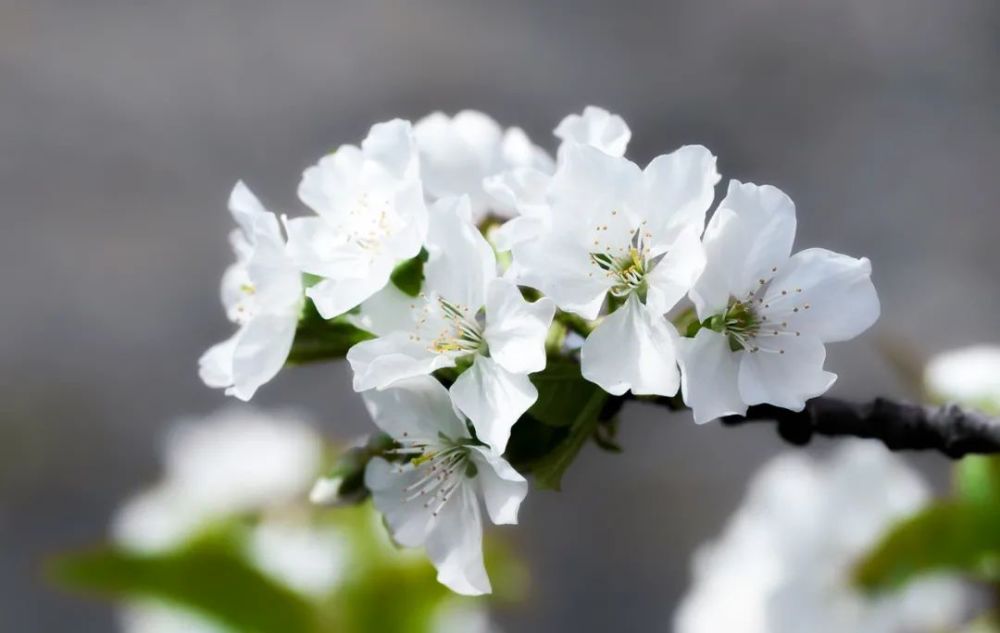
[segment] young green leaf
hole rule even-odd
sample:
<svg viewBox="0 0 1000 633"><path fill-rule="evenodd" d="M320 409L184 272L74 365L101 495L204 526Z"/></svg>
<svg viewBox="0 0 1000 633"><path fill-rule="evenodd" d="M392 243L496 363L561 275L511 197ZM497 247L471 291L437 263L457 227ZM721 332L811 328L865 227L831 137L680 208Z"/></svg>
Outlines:
<svg viewBox="0 0 1000 633"><path fill-rule="evenodd" d="M536 486L542 489L561 490L561 478L588 439L592 437L599 423L599 416L608 395L599 388L592 392L579 408L568 429L568 434L545 455L534 463L532 469Z"/></svg>
<svg viewBox="0 0 1000 633"><path fill-rule="evenodd" d="M571 361L558 361L550 360L547 367L542 371L530 376L530 380L538 390L538 399L528 412L531 417L545 424L555 427L564 427L572 424L593 395L598 392L603 393L600 387L582 377L579 364Z"/></svg>
<svg viewBox="0 0 1000 633"><path fill-rule="evenodd" d="M113 598L154 598L189 608L238 631L250 633L311 633L317 630L316 615L312 606L287 588L274 582L243 560L232 545L219 539L206 539L174 552L162 554L138 554L111 547L104 547L74 554L65 555L54 561L49 570L53 579L58 583L69 588L87 590Z"/></svg>
<svg viewBox="0 0 1000 633"><path fill-rule="evenodd" d="M1000 505L971 503L963 501L950 501L933 505L896 525L871 552L860 561L854 571L855 582L866 591L878 591L897 587L922 574L941 571L963 572L994 580L1000 579L998 564L1000 560Z"/></svg>

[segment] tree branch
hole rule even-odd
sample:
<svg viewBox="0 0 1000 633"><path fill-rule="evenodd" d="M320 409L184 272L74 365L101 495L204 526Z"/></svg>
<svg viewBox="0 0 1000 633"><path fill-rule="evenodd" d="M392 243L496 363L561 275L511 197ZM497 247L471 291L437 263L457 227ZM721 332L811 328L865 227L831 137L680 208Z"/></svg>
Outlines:
<svg viewBox="0 0 1000 633"><path fill-rule="evenodd" d="M829 436L851 436L881 440L890 450L937 450L952 458L958 458L970 454L985 454L1000 453L1000 420L975 411L966 411L956 405L930 407L878 398L869 403L852 403L829 397L819 397L808 401L804 410L796 412L768 405L751 406L745 416L730 416L722 420L724 425L735 426L752 422L769 421L776 422L779 435L788 442L797 445L806 445L814 434Z"/></svg>

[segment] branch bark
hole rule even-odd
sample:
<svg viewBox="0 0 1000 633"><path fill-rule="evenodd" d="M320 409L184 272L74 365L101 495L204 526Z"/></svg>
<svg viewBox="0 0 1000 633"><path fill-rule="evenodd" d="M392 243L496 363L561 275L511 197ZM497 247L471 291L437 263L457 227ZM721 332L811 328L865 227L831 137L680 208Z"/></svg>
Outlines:
<svg viewBox="0 0 1000 633"><path fill-rule="evenodd" d="M732 416L722 419L724 425L737 426L752 422L775 422L780 436L788 442L797 445L806 445L815 434L834 437L851 436L881 440L890 450L935 450L956 459L969 454L987 454L1000 453L1000 420L975 411L967 411L956 405L930 407L879 398L867 403L853 403L830 397L819 397L808 401L803 411L795 412L768 405L752 406L745 416Z"/></svg>

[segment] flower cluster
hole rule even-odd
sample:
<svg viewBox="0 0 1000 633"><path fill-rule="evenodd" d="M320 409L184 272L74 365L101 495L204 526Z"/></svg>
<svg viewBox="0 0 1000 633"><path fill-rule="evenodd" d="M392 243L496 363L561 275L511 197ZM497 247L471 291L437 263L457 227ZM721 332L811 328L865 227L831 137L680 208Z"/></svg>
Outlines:
<svg viewBox="0 0 1000 633"><path fill-rule="evenodd" d="M703 146L684 146L641 167L624 156L632 133L622 118L593 106L558 123L555 157L537 146L519 128L504 129L483 113L433 114L415 123L397 120L374 125L360 146L344 145L304 172L297 194L315 214L279 220L238 183L229 205L240 228L232 238L238 261L223 278L223 302L239 329L232 338L208 351L200 361L204 382L245 400L280 370L293 347L298 322L313 306L320 318L356 327L367 334L347 351L355 390L362 393L377 426L393 439L393 447L368 463L365 483L398 544L425 547L444 584L464 594L490 591L481 553L481 498L492 523L514 523L528 484L503 457L514 426L540 398L533 377L554 358L579 364L580 375L612 396L681 396L699 424L764 402L796 410L829 388L837 376L824 370L825 343L850 339L871 326L880 312L867 261L816 248L791 254L796 225L794 203L778 189L733 181L705 227L720 177L714 155Z"/></svg>

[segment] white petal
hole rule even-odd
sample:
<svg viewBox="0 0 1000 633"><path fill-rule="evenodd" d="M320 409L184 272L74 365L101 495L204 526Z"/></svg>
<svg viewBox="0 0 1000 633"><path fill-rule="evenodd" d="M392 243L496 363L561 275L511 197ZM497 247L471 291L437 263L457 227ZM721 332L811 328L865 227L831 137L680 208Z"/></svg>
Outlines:
<svg viewBox="0 0 1000 633"><path fill-rule="evenodd" d="M261 215L271 215L247 186L242 181L238 181L231 192L228 203L229 210L245 236L253 235L255 222Z"/></svg>
<svg viewBox="0 0 1000 633"><path fill-rule="evenodd" d="M512 220L505 223L493 237L498 249L502 251L509 250L513 244L538 235L543 229L548 227L549 210L547 196L548 186L551 180L551 173L528 167L522 167L509 170L487 178L483 182L484 189L493 201L494 208L505 210L519 214ZM534 233L521 236L507 236L512 229L507 226L520 219L530 219L542 225Z"/></svg>
<svg viewBox="0 0 1000 633"><path fill-rule="evenodd" d="M458 416L452 404L447 390L433 377L421 376L398 381L393 387L382 390L370 390L362 394L370 414L378 427L393 438L400 439L404 437L430 439L437 441L439 431L454 439L469 437L464 423Z"/></svg>
<svg viewBox="0 0 1000 633"><path fill-rule="evenodd" d="M768 288L765 301L770 307L768 315L776 321L787 321L789 329L807 332L826 343L851 339L870 327L880 316L880 303L871 279L871 263L866 257L858 259L823 249L814 248L801 251L792 256L785 267L780 268Z"/></svg>
<svg viewBox="0 0 1000 633"><path fill-rule="evenodd" d="M389 283L381 290L370 297L361 304L358 314L351 314L346 317L355 326L379 336L384 336L395 331L411 331L415 328L414 311L418 305L422 305L422 301L403 292L393 284Z"/></svg>
<svg viewBox="0 0 1000 633"><path fill-rule="evenodd" d="M475 427L478 438L500 453L504 451L511 432L511 428L537 399L537 390L526 375L509 372L489 357L477 355L472 366L461 374L450 389L451 398L457 408L468 417Z"/></svg>
<svg viewBox="0 0 1000 633"><path fill-rule="evenodd" d="M729 304L731 297L738 296L742 298L746 294L740 292L738 283L733 279L743 274L739 262L743 259L738 255L746 243L741 240L741 222L736 213L729 209L720 208L716 210L706 230L703 243L706 257L706 266L689 294L701 320L723 312Z"/></svg>
<svg viewBox="0 0 1000 633"><path fill-rule="evenodd" d="M534 169L547 173L552 173L555 167L552 158L541 148L533 144L527 134L520 127L510 127L504 133L501 144L502 166L507 167L525 167Z"/></svg>
<svg viewBox="0 0 1000 633"><path fill-rule="evenodd" d="M257 310L272 313L298 313L303 303L303 291L302 272L286 254L284 242L279 238L258 234L253 252L247 264L247 275L254 290L254 302Z"/></svg>
<svg viewBox="0 0 1000 633"><path fill-rule="evenodd" d="M366 158L374 161L396 177L402 179L416 175L417 166L417 157L416 142L409 122L398 119L373 125L361 146Z"/></svg>
<svg viewBox="0 0 1000 633"><path fill-rule="evenodd" d="M482 523L477 498L468 485L460 485L457 491L441 510L434 528L428 536L426 544L427 553L438 572L437 580L455 592L464 595L478 595L490 593L492 588L484 566L482 547Z"/></svg>
<svg viewBox="0 0 1000 633"><path fill-rule="evenodd" d="M317 310L324 319L330 319L345 313L359 305L385 287L389 281L391 270L386 268L376 268L369 271L369 275L363 278L333 279L325 279L307 289L306 294L313 302Z"/></svg>
<svg viewBox="0 0 1000 633"><path fill-rule="evenodd" d="M597 317L612 282L605 274L590 274L595 268L583 243L572 236L553 230L542 238L517 245L513 250L513 266L516 271L518 283L540 289L563 310L576 313L587 319L593 319Z"/></svg>
<svg viewBox="0 0 1000 633"><path fill-rule="evenodd" d="M332 224L319 217L305 217L301 218L285 218L285 224L288 235L287 254L303 272L328 278L359 278L367 270L371 258L364 250L352 244L345 243Z"/></svg>
<svg viewBox="0 0 1000 633"><path fill-rule="evenodd" d="M482 113L474 111L463 111L451 118L440 112L433 113L416 123L414 131L420 151L421 163L421 175L428 193L435 198L464 195L470 196L473 216L477 221L487 211L486 198L482 188L483 178L501 171L501 128L493 119Z"/></svg>
<svg viewBox="0 0 1000 633"><path fill-rule="evenodd" d="M601 108L587 105L582 114L572 114L566 117L559 123L554 132L555 136L561 139L565 143L574 143L592 146L610 155L617 156L623 156L631 136L630 130L625 122L620 116L612 114Z"/></svg>
<svg viewBox="0 0 1000 633"><path fill-rule="evenodd" d="M225 392L245 401L249 400L258 388L273 378L285 364L294 339L298 320L297 316L260 315L250 320L240 331L233 357L233 385Z"/></svg>
<svg viewBox="0 0 1000 633"><path fill-rule="evenodd" d="M694 338L680 338L679 343L681 375L681 388L685 404L692 409L695 422L701 424L728 415L743 415L748 407L741 399L738 387L739 356L743 353L731 351L727 336L702 327Z"/></svg>
<svg viewBox="0 0 1000 633"><path fill-rule="evenodd" d="M412 492L412 486L424 475L422 470L410 468L402 469L380 457L375 457L368 462L365 471L365 487L371 491L374 505L381 512L394 540L399 544L406 547L419 547L425 543L430 532L435 526L437 519L432 510L419 500L406 501Z"/></svg>
<svg viewBox="0 0 1000 633"><path fill-rule="evenodd" d="M495 452L483 447L476 447L471 455L476 464L478 472L476 479L480 485L489 516L494 524L516 524L519 507L528 493L527 480L517 472L505 459Z"/></svg>
<svg viewBox="0 0 1000 633"><path fill-rule="evenodd" d="M426 287L449 301L469 308L474 312L485 304L486 285L497 276L496 258L492 248L470 219L469 199L464 196L457 198L446 198L432 205L430 212L430 225L427 242L428 260L424 267Z"/></svg>
<svg viewBox="0 0 1000 633"><path fill-rule="evenodd" d="M359 147L351 145L342 145L333 153L323 157L315 164L304 171L297 192L301 201L317 213L333 223L341 222L349 212L365 183L363 177L365 170L366 158ZM381 174L382 178L387 179L387 174ZM368 171L375 171L374 167Z"/></svg>
<svg viewBox="0 0 1000 633"><path fill-rule="evenodd" d="M517 373L531 373L543 370L546 363L545 342L555 309L554 303L546 297L532 303L527 302L516 285L505 279L497 279L489 284L486 301L486 325L484 333L491 358L509 371Z"/></svg>
<svg viewBox="0 0 1000 633"><path fill-rule="evenodd" d="M789 258L796 229L795 208L790 198L775 187L746 184L731 180L726 198L720 203L705 232L704 241L708 264L691 295L703 319L724 309L730 297L744 298L759 287L760 279L771 280L774 268L781 268Z"/></svg>
<svg viewBox="0 0 1000 633"><path fill-rule="evenodd" d="M796 411L804 408L806 400L824 394L836 379L836 375L822 370L826 355L824 344L814 337L803 334L777 337L772 340L758 338L760 350L744 353L741 359L738 378L739 390L743 401L749 405L766 403Z"/></svg>
<svg viewBox="0 0 1000 633"><path fill-rule="evenodd" d="M384 389L403 379L427 375L443 367L453 366L454 362L448 357L429 350L426 344L412 340L410 332L394 331L384 336L358 343L349 349L346 357L354 373L353 384L355 391L366 391L370 389Z"/></svg>
<svg viewBox="0 0 1000 633"><path fill-rule="evenodd" d="M393 209L400 224L398 228L387 236L377 256L390 261L393 266L397 263L409 259L418 255L427 236L428 226L428 211L420 181L415 179L396 185L392 200Z"/></svg>
<svg viewBox="0 0 1000 633"><path fill-rule="evenodd" d="M688 292L699 278L706 265L705 255L700 238L700 230L695 226L690 226L681 232L663 257L650 273L647 278L648 285L647 306L657 314L663 314L675 306Z"/></svg>
<svg viewBox="0 0 1000 633"><path fill-rule="evenodd" d="M588 225L592 219L599 219L601 224L605 223L610 210L617 209L623 211L617 215L623 222L626 209L619 209L635 193L642 181L642 172L635 164L624 158L611 156L592 147L574 144L567 147L561 156L561 162L552 180L549 193L553 202L554 213L553 222L559 230L576 230L593 228Z"/></svg>
<svg viewBox="0 0 1000 633"><path fill-rule="evenodd" d="M499 252L511 251L515 246L533 239L544 233L549 224L543 218L531 216L521 215L510 219L496 229L491 236L494 244Z"/></svg>
<svg viewBox="0 0 1000 633"><path fill-rule="evenodd" d="M583 376L613 395L621 395L630 390L637 395L652 395L673 396L679 388L680 380L675 348L676 331L666 319L648 309L632 293L624 305L606 317L585 341L581 350L581 367Z"/></svg>
<svg viewBox="0 0 1000 633"><path fill-rule="evenodd" d="M213 388L224 388L233 385L233 358L240 333L238 332L227 340L213 346L202 355L199 360L199 375L206 385Z"/></svg>
<svg viewBox="0 0 1000 633"><path fill-rule="evenodd" d="M636 208L648 222L648 228L656 241L662 240L671 241L676 233L690 226L696 226L701 231L704 227L706 213L714 198L714 189L720 178L716 168L716 158L709 150L701 146L685 146L667 155L662 155L653 159L642 173L642 183Z"/></svg>

